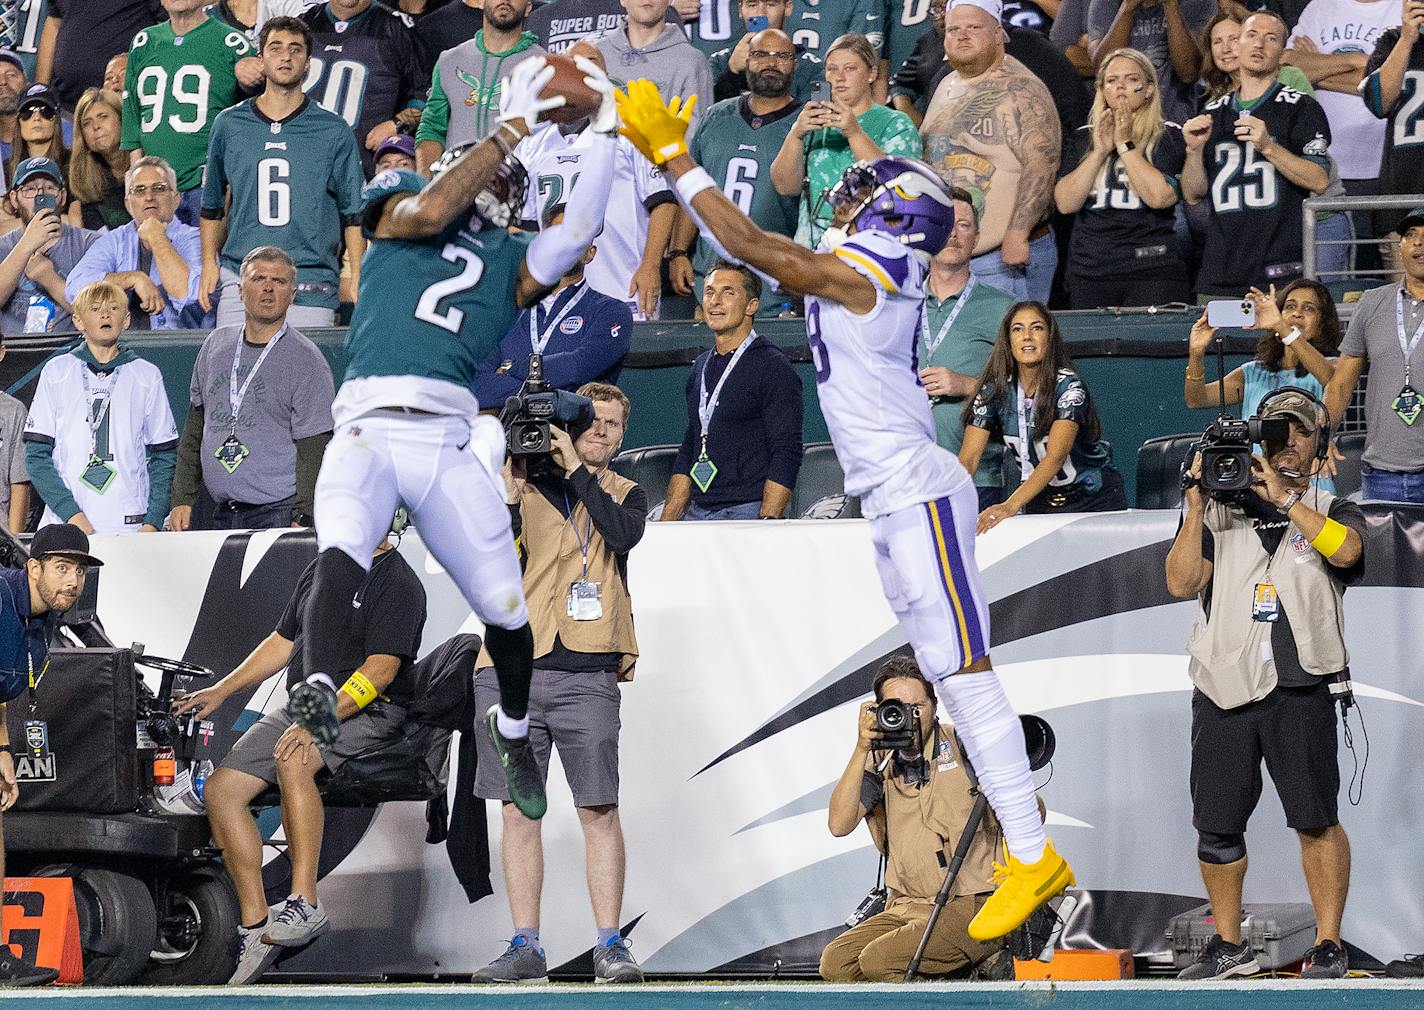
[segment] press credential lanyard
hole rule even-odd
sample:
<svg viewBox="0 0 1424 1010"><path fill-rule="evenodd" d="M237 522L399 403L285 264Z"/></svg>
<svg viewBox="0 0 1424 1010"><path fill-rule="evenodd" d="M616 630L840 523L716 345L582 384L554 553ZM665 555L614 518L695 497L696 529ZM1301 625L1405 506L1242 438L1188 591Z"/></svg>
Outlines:
<svg viewBox="0 0 1424 1010"><path fill-rule="evenodd" d="M701 439L702 451L704 455L711 422L717 408L722 390L743 354L757 338L757 334L753 330L733 354L709 399L706 384L706 371L711 362L710 355L700 373L700 397L698 413L701 426Z"/></svg>
<svg viewBox="0 0 1424 1010"><path fill-rule="evenodd" d="M586 581L588 572L588 560L592 529L591 513L588 515L585 531L580 533L578 525L575 519L573 507L565 489L564 496L568 520L576 535L582 558L582 574L581 581Z"/></svg>
<svg viewBox="0 0 1424 1010"><path fill-rule="evenodd" d="M927 351L926 359L932 356L947 336L957 317L968 301L977 282L977 278L971 275L946 319L936 334L931 337L928 308L928 295L922 304L921 317L921 332Z"/></svg>
<svg viewBox="0 0 1424 1010"><path fill-rule="evenodd" d="M1396 293L1396 311L1397 337L1404 360L1404 384L1392 407L1405 425L1412 426L1419 416L1421 411L1420 399L1412 386L1411 367L1411 358L1424 336L1424 320L1415 330L1412 337L1406 337L1405 292L1402 282Z"/></svg>
<svg viewBox="0 0 1424 1010"><path fill-rule="evenodd" d="M269 341L260 353L255 363L239 387L238 380L239 369L243 348L245 344L245 328L236 349L230 375L231 433L235 438L241 408L247 392L255 376L268 355L275 347L288 330L285 324Z"/></svg>
<svg viewBox="0 0 1424 1010"><path fill-rule="evenodd" d="M541 334L537 329L538 306L531 307L529 317L529 324L531 344L534 353L542 355L555 329L579 302L589 290L587 284L583 283L578 291L549 323Z"/></svg>
<svg viewBox="0 0 1424 1010"><path fill-rule="evenodd" d="M1025 399L1021 384L1015 383L1016 408L1018 416L1019 436L1018 453L1022 480L1026 481L1032 474L1034 467L1029 458L1029 447L1032 437L1032 398Z"/></svg>

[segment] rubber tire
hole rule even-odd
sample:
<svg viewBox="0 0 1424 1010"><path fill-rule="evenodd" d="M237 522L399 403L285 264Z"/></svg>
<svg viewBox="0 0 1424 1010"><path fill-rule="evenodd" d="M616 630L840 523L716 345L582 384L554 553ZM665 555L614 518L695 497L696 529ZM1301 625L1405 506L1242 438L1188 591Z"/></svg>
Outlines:
<svg viewBox="0 0 1424 1010"><path fill-rule="evenodd" d="M188 871L168 883L169 894L181 895L191 902L201 920L201 933L192 951L180 960L163 961L150 958L139 980L146 985L223 985L232 977L237 967L240 909L235 890L226 873L218 866L199 866Z"/></svg>
<svg viewBox="0 0 1424 1010"><path fill-rule="evenodd" d="M107 868L90 866L80 868L73 881L82 945L84 949L84 980L86 985L124 985L136 980L147 965L157 937L157 915L152 896L145 884L135 877ZM110 957L91 952L92 940L100 935L108 946L117 947L120 952Z"/></svg>

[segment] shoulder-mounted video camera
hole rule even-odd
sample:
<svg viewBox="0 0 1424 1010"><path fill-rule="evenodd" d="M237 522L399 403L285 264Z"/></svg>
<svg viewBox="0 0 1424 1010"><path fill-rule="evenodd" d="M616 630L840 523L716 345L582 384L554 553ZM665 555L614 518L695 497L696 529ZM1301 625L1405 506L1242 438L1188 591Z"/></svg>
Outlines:
<svg viewBox="0 0 1424 1010"><path fill-rule="evenodd" d="M511 459L522 460L534 468L541 459L547 459L552 449L551 427L558 427L576 439L592 425L594 418L593 404L589 398L568 391L554 388L544 377L542 354L535 353L530 356L528 376L517 393L508 398L500 414L500 421L506 432L508 454Z"/></svg>

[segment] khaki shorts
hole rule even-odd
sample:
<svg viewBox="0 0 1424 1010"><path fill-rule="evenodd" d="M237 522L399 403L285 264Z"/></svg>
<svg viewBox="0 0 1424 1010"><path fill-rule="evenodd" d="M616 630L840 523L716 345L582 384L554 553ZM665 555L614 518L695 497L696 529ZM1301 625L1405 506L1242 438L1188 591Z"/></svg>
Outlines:
<svg viewBox="0 0 1424 1010"><path fill-rule="evenodd" d="M327 769L333 773L351 758L399 737L406 715L405 707L376 701L356 715L342 723L339 737L330 748L319 748ZM220 767L246 773L271 784L277 784L276 760L273 751L279 739L293 722L284 710L265 716L245 732L222 761Z"/></svg>

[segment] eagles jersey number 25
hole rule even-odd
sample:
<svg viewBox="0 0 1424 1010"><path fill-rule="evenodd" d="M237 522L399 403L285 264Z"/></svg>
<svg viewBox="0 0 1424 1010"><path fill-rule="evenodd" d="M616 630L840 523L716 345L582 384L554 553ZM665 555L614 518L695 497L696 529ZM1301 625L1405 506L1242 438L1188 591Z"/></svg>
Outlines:
<svg viewBox="0 0 1424 1010"><path fill-rule="evenodd" d="M1230 213L1246 209L1268 209L1276 206L1279 201L1279 191L1276 168L1270 161L1258 152L1254 144L1218 143L1213 153L1215 169L1212 180L1212 203L1216 213Z"/></svg>

